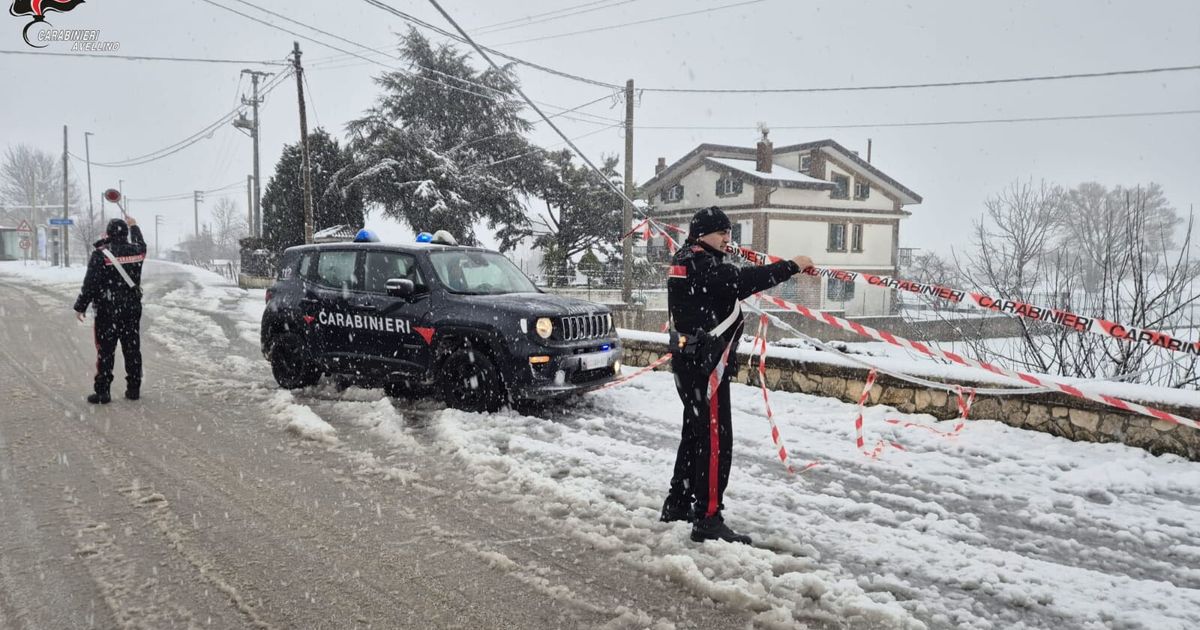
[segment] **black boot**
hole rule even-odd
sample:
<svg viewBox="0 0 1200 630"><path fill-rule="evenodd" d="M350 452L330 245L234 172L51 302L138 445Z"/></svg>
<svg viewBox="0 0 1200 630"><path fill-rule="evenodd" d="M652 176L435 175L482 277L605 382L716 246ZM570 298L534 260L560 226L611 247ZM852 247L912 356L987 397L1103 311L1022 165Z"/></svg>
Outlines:
<svg viewBox="0 0 1200 630"><path fill-rule="evenodd" d="M723 540L729 542L745 544L753 544L749 536L737 533L724 524L722 516L718 514L711 517L701 519L694 522L690 538L695 542L703 542L707 540Z"/></svg>
<svg viewBox="0 0 1200 630"><path fill-rule="evenodd" d="M673 522L680 521L693 522L695 519L694 509L690 498L674 495L669 495L665 501L660 516L660 521L665 522Z"/></svg>
<svg viewBox="0 0 1200 630"><path fill-rule="evenodd" d="M124 395L126 399L131 400L138 400L140 397L140 387L129 386L126 390Z"/></svg>
<svg viewBox="0 0 1200 630"><path fill-rule="evenodd" d="M107 404L111 402L111 395L107 392L97 392L90 395L86 398L87 402L94 404Z"/></svg>

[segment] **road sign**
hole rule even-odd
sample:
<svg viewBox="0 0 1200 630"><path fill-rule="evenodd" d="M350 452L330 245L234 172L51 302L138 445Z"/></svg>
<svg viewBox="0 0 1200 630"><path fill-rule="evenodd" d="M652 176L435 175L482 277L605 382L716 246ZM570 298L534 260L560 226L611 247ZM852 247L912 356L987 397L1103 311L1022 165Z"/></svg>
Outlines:
<svg viewBox="0 0 1200 630"><path fill-rule="evenodd" d="M73 220L69 218L53 218L49 219L49 225L56 225L60 226L65 225L73 225Z"/></svg>
<svg viewBox="0 0 1200 630"><path fill-rule="evenodd" d="M29 238L21 238L19 241L19 247L23 250L28 250L31 246L31 242Z"/></svg>
<svg viewBox="0 0 1200 630"><path fill-rule="evenodd" d="M27 220L22 220L20 224L17 228L18 232L32 233L34 231L30 225Z"/></svg>

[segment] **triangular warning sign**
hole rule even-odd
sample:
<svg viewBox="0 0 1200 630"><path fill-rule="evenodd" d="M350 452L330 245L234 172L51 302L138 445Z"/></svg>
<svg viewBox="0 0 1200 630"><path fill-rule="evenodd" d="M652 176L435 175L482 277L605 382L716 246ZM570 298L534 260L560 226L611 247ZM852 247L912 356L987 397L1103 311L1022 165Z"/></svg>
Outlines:
<svg viewBox="0 0 1200 630"><path fill-rule="evenodd" d="M18 232L31 232L33 231L30 225L27 220L22 220L17 229Z"/></svg>

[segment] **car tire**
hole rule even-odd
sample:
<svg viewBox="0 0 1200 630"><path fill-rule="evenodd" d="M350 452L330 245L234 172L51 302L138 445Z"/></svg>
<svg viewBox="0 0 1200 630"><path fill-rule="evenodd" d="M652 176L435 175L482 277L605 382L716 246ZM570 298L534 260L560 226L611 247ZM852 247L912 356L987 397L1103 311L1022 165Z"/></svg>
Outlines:
<svg viewBox="0 0 1200 630"><path fill-rule="evenodd" d="M271 349L271 360L272 374L279 385L286 389L295 389L314 385L320 380L321 372L312 359L303 341L297 334L284 334L273 345Z"/></svg>
<svg viewBox="0 0 1200 630"><path fill-rule="evenodd" d="M450 354L443 362L439 371L443 397L447 405L453 408L471 412L495 412L503 406L506 396L505 388L500 372L486 354L467 343L463 347Z"/></svg>

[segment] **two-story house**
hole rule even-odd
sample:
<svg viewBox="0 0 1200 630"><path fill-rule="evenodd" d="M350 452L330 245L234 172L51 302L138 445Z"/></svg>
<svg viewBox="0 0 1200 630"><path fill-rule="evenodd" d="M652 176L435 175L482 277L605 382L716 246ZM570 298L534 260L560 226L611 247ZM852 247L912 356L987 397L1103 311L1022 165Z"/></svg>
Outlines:
<svg viewBox="0 0 1200 630"><path fill-rule="evenodd" d="M799 254L810 255L817 265L896 276L900 220L910 215L903 206L921 203L921 197L845 147L830 139L774 148L765 131L756 148L702 144L671 165L659 157L655 176L642 186L642 195L651 205L651 216L686 229L691 216L699 209L716 205L726 212L733 223L733 241L786 259ZM780 295L823 310L841 311L850 316L890 314L892 296L889 290L799 275L795 280L779 287Z"/></svg>

